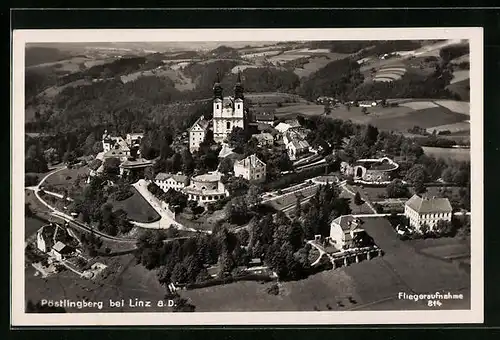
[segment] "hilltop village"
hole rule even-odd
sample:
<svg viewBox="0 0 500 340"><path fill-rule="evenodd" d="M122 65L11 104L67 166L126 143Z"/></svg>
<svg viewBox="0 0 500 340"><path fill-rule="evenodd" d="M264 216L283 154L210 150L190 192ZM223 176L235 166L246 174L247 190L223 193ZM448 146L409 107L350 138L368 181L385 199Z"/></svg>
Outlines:
<svg viewBox="0 0 500 340"><path fill-rule="evenodd" d="M263 282L268 297L285 295L284 283L317 281L326 272L342 273L353 271L352 276L370 275L389 265L404 273L404 281L411 281L413 276L425 277L428 268L455 267L453 256L443 264L414 246L432 242L467 242L470 234L470 162L438 158L425 154L421 143L447 143L442 134L423 132L417 127L410 135L330 116L335 110L365 114L395 109L408 103L384 98L365 100L321 96L302 106L321 105L324 111L319 115L309 115L306 110L283 115L277 109L290 104L285 101L273 106L260 104L256 94L245 92L245 77L238 71L230 88L217 71L211 90L211 97L182 130L157 126L141 128L125 122L126 131L110 123L83 142L89 150L87 155L77 155L69 146L75 144L70 139L62 162L49 169L26 175L27 218L42 218L44 222L27 240L26 254L37 275L47 279L70 272L94 287L95 291L116 285L116 276L135 262L145 276L151 274L168 296L177 299L177 311L194 311L200 300L196 293L213 286L232 287L243 282ZM332 300L321 308L340 310L369 302L368 298L352 293ZM420 287L434 289L439 281L430 278ZM33 148L29 161L39 161L38 149ZM419 265L409 273L405 260ZM119 261L127 257L127 266Z"/></svg>

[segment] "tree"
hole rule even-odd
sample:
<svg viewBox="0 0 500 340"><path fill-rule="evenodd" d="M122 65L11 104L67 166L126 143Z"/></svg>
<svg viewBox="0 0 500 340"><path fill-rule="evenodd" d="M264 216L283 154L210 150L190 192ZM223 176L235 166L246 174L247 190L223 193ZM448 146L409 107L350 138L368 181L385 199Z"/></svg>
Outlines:
<svg viewBox="0 0 500 340"><path fill-rule="evenodd" d="M243 129L240 127L234 127L228 137L228 141L230 145L230 146L234 148L236 152L241 153L244 149L246 144L252 136L246 131L248 130Z"/></svg>
<svg viewBox="0 0 500 340"><path fill-rule="evenodd" d="M427 236L429 234L430 230L430 229L429 225L428 225L424 223L420 227L420 232L423 236Z"/></svg>
<svg viewBox="0 0 500 340"><path fill-rule="evenodd" d="M394 179L386 188L387 196L390 198L402 198L409 197L409 191L408 189L400 179Z"/></svg>
<svg viewBox="0 0 500 340"><path fill-rule="evenodd" d="M104 172L109 175L119 175L120 171L120 167L119 169L120 163L121 163L119 158L116 158L112 157L114 158L109 158L105 159L104 164Z"/></svg>
<svg viewBox="0 0 500 340"><path fill-rule="evenodd" d="M193 172L195 167L195 163L191 153L189 149L185 149L182 154L182 170L185 175L192 175Z"/></svg>
<svg viewBox="0 0 500 340"><path fill-rule="evenodd" d="M188 273L183 263L177 263L174 268L172 272L171 278L173 282L178 283L186 283L188 280Z"/></svg>
<svg viewBox="0 0 500 340"><path fill-rule="evenodd" d="M233 161L231 158L227 157L224 157L219 164L219 169L218 167L219 172L220 172L227 175L228 173L233 171Z"/></svg>
<svg viewBox="0 0 500 340"><path fill-rule="evenodd" d="M425 191L425 183L427 180L427 173L425 168L424 165L420 164L415 164L407 171L406 178L409 182L413 184L415 192L418 193L416 194L421 193Z"/></svg>
<svg viewBox="0 0 500 340"><path fill-rule="evenodd" d="M249 188L247 192L246 199L246 201L249 207L253 207L257 206L261 203L262 199L261 194L261 190L259 186L252 184Z"/></svg>
<svg viewBox="0 0 500 340"><path fill-rule="evenodd" d="M354 204L359 208L364 202L359 193L360 192L356 192L355 196L354 197Z"/></svg>

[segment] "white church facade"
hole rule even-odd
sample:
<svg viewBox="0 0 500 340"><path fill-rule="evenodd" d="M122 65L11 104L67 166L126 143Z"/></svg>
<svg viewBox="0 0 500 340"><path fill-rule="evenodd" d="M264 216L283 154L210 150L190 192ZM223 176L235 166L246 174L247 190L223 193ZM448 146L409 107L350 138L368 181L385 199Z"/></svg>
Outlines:
<svg viewBox="0 0 500 340"><path fill-rule="evenodd" d="M202 117L189 129L189 147L191 152L197 151L201 143L205 138L207 130L211 128L213 133L213 138L216 143L221 143L225 141L234 128L239 127L245 130L245 111L244 104L243 87L241 83L241 74L239 73L233 96L223 96L223 89L220 83L219 74L213 88L214 95L213 104L213 113L211 122L199 122L205 118Z"/></svg>

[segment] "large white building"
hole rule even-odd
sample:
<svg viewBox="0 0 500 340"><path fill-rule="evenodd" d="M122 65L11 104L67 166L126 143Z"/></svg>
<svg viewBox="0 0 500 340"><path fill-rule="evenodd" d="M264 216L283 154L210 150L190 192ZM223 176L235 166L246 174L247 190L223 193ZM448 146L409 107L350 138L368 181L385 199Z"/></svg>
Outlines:
<svg viewBox="0 0 500 340"><path fill-rule="evenodd" d="M237 82L234 88L234 96L223 96L223 90L220 84L220 80L218 79L214 86L213 117L213 129L214 141L218 143L224 141L235 127L245 128L245 121L243 88L241 82L241 75L239 72Z"/></svg>
<svg viewBox="0 0 500 340"><path fill-rule="evenodd" d="M166 193L169 189L173 189L177 191L180 191L186 187L189 183L189 179L187 176L180 174L162 173L158 173L155 178L154 183L160 187Z"/></svg>
<svg viewBox="0 0 500 340"><path fill-rule="evenodd" d="M331 222L330 229L330 241L338 250L342 249L351 244L354 239L358 233L365 233L364 229L360 227L361 221L351 215L344 215L338 217Z"/></svg>
<svg viewBox="0 0 500 340"><path fill-rule="evenodd" d="M209 127L210 121L205 119L202 115L193 125L189 130L189 149L191 153L192 153L198 150L200 145L204 140Z"/></svg>
<svg viewBox="0 0 500 340"><path fill-rule="evenodd" d="M219 74L213 88L214 95L213 104L213 117L211 121L214 141L218 143L224 142L235 127L246 128L245 123L245 111L244 104L243 87L241 83L241 75L239 72L237 82L234 88L234 96L223 96L223 89L220 83ZM198 150L200 144L204 139L207 132L210 126L210 122L201 117L199 118L189 131L189 147L191 152Z"/></svg>
<svg viewBox="0 0 500 340"><path fill-rule="evenodd" d="M452 208L448 198L431 198L421 197L417 195L413 195L405 204L405 215L409 220L409 225L420 231L421 226L425 224L429 226L430 230L434 230L433 229L439 220L451 221L452 213Z"/></svg>
<svg viewBox="0 0 500 340"><path fill-rule="evenodd" d="M240 176L250 181L263 182L266 178L266 164L262 161L254 154L239 161L236 161L233 166L234 174L236 177Z"/></svg>
<svg viewBox="0 0 500 340"><path fill-rule="evenodd" d="M182 191L188 195L188 200L197 201L201 205L208 203L214 202L230 195L221 181L222 174L216 172L209 173L193 177L189 186L185 187Z"/></svg>

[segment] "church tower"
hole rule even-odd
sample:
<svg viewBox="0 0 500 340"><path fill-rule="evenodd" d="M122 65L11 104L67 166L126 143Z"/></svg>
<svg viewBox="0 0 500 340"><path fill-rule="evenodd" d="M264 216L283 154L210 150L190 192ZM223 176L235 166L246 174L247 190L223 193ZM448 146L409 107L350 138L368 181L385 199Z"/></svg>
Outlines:
<svg viewBox="0 0 500 340"><path fill-rule="evenodd" d="M245 128L244 120L243 95L243 87L241 83L241 75L239 72L238 75L237 82L234 88L234 96L223 97L219 74L217 72L217 78L214 85L213 114L213 134L215 142L219 143L224 142L235 127Z"/></svg>
<svg viewBox="0 0 500 340"><path fill-rule="evenodd" d="M244 114L243 115L244 110L243 103L244 97L243 93L244 89L241 83L241 71L239 71L238 74L237 82L234 88L235 107L234 108L234 116L238 118L243 118Z"/></svg>
<svg viewBox="0 0 500 340"><path fill-rule="evenodd" d="M217 72L216 80L213 87L214 100L213 101L213 117L216 118L220 118L222 115L222 109L223 93L223 89L220 83L220 75L218 69Z"/></svg>

